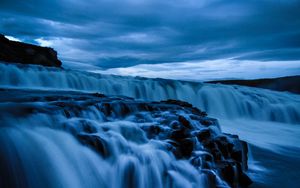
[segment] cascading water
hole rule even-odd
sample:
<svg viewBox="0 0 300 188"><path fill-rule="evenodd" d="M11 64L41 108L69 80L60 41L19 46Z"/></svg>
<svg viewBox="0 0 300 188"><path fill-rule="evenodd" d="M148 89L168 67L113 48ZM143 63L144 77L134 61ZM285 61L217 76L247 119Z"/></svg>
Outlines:
<svg viewBox="0 0 300 188"><path fill-rule="evenodd" d="M129 126L133 129L137 129L135 124L129 124L126 122L118 122L104 125L112 130L108 133L102 133L102 138L109 139L107 148L111 150L116 149L109 159L103 159L93 151L81 145L73 138L68 134L58 130L42 127L1 127L0 135L1 143L0 150L2 155L1 160L1 187L117 187L172 187L167 185L171 183L163 179L163 173L168 172L175 187L183 187L179 184L185 184L185 187L207 187L204 174L201 181L201 175L188 162L182 161L176 161L174 157L168 152L158 148L159 143L155 143L147 142L146 138L138 132L133 139L141 139L142 144L138 144L134 142L128 142L120 132L116 130ZM44 124L45 118L36 115L34 123Z"/></svg>
<svg viewBox="0 0 300 188"><path fill-rule="evenodd" d="M257 89L238 86L230 86L198 83L194 82L177 81L160 79L150 79L104 75L74 71L63 70L54 68L47 68L35 66L28 67L0 64L0 87L35 88L66 90L94 91L112 95L122 95L132 97L137 99L141 99L155 101L169 99L176 99L186 101L206 111L211 115L228 119L245 117L246 118L261 120L283 122L296 124L300 124L300 96L288 93L277 92L261 89Z"/></svg>
<svg viewBox="0 0 300 188"><path fill-rule="evenodd" d="M0 152L6 155L1 155L0 166L1 170L0 183L4 187L135 187L184 187L210 187L211 177L191 166L189 162L184 160L175 160L174 156L167 150L163 148L164 142L150 140L139 130L140 124L121 120L117 114L111 122L107 124L105 117L96 109L90 109L72 113L66 112L52 113L52 107L38 101L41 97L35 96L35 107L31 106L32 102L26 102L27 93L10 93L13 95L25 97L11 102L9 94L1 101ZM220 119L222 129L230 133L237 133L248 142L265 147L276 146L273 150L277 151L278 144L296 147L295 143L300 143L298 137L300 130L296 124L300 124L300 97L294 94L237 86L229 86L180 81L113 76L51 68L5 64L0 63L0 88L32 89L45 90L59 90L89 92L98 92L110 95L123 95L139 99L154 101L169 99L177 99L186 101ZM70 134L83 131L82 122L89 122L94 127L97 131L90 133L100 137L107 146L97 145L102 152L110 152L110 157L100 156L91 148L84 146ZM216 175L219 188L228 186ZM264 130L258 139L252 138L259 134L252 130ZM293 137L293 140L288 139L284 142L278 141L278 138ZM27 116L27 112L31 113L37 111L43 113ZM18 114L14 118L8 114ZM276 131L271 126L276 126ZM77 118L66 118L69 116ZM247 137L253 133L252 137Z"/></svg>
<svg viewBox="0 0 300 188"><path fill-rule="evenodd" d="M188 110L168 103L164 104L160 103L148 104L125 100L127 98L109 98L99 95L71 92L30 91L26 90L11 90L3 89L0 98L0 142L1 159L0 164L0 187L28 187L33 188L38 187L127 187L148 188L157 187L218 187L223 188L228 187L227 183L223 182L215 172L213 162L211 168L204 169L200 166L195 167L185 158L178 160L170 150L171 145L170 134L174 134L168 123L174 124L178 114L189 117ZM195 140L195 147L198 153L190 154L182 153L196 159L209 155L204 152L200 142ZM200 130L206 128L199 123L199 119L191 120L189 130ZM146 134L154 134L150 131L142 131L153 128L161 130L151 139ZM218 127L212 124L211 134L220 135ZM170 110L160 111L159 109L164 107ZM150 108L151 110L143 111Z"/></svg>

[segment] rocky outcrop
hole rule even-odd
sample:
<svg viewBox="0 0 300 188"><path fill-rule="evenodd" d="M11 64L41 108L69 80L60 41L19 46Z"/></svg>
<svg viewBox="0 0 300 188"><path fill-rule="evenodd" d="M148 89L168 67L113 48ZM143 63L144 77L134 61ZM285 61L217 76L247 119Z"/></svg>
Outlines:
<svg viewBox="0 0 300 188"><path fill-rule="evenodd" d="M61 62L57 57L57 52L51 48L46 47L42 47L30 44L8 40L5 36L0 34L0 61L1 61L5 63L12 63L29 64L40 65L50 67L61 67L62 63Z"/></svg>
<svg viewBox="0 0 300 188"><path fill-rule="evenodd" d="M287 91L293 93L300 94L300 76L286 76L288 77L284 77L265 79L243 80L224 80L210 81L206 83L217 83L229 85L240 85L244 86L255 87L273 90L278 91Z"/></svg>
<svg viewBox="0 0 300 188"><path fill-rule="evenodd" d="M92 149L101 155L104 159L109 158L115 153L115 148L111 146L111 137L106 135L111 135L110 125L117 121L124 121L131 122L138 126L138 129L133 127L121 128L122 136L131 142L142 144L154 140L162 144L163 150L173 153L176 159L189 161L200 174L206 174L209 178L209 184L213 187L225 187L217 183L219 177L231 187L246 187L252 183L251 179L246 174L247 168L248 152L247 143L239 139L237 135L225 134L221 132L217 119L208 117L206 113L188 103L175 100L171 100L156 102L137 101L131 98L107 96L97 93L87 94L89 93L54 91L33 91L2 89L0 97L0 102L8 102L16 105L0 106L0 112L5 116L5 114L25 117L34 114L42 114L55 117L59 114L64 117L65 121L61 116L58 120L51 120L54 122L63 122L62 129L70 133L84 145ZM99 122L103 122L105 125L99 127ZM90 119L98 120L96 124L92 121ZM60 127L56 123L55 127Z"/></svg>

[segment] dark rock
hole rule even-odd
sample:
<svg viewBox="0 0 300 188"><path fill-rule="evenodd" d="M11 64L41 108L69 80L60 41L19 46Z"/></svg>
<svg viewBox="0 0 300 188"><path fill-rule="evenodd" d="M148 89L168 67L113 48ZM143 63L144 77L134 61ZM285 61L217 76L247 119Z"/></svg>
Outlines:
<svg viewBox="0 0 300 188"><path fill-rule="evenodd" d="M241 163L235 163L235 166L237 182L236 183L241 187L246 187L253 183L251 179L250 179L246 173L245 174L242 168Z"/></svg>
<svg viewBox="0 0 300 188"><path fill-rule="evenodd" d="M193 138L188 138L181 140L179 143L179 145L182 156L187 158L190 157L194 149L195 142Z"/></svg>
<svg viewBox="0 0 300 188"><path fill-rule="evenodd" d="M186 138L190 136L190 133L184 129L182 129L184 128L172 131L170 138L176 141L178 141L182 139Z"/></svg>
<svg viewBox="0 0 300 188"><path fill-rule="evenodd" d="M180 115L178 118L178 120L185 128L192 129L193 127L189 121L184 117Z"/></svg>
<svg viewBox="0 0 300 188"><path fill-rule="evenodd" d="M242 151L240 150L238 151L233 151L231 154L231 158L239 162L242 162L243 156Z"/></svg>
<svg viewBox="0 0 300 188"><path fill-rule="evenodd" d="M228 158L231 152L234 145L229 142L225 136L221 136L223 137L217 137L215 140L216 143L218 147L219 151L221 151L222 155L226 158Z"/></svg>
<svg viewBox="0 0 300 188"><path fill-rule="evenodd" d="M221 161L224 159L222 153L219 149L215 148L211 150L212 156L213 154L214 159L216 162Z"/></svg>
<svg viewBox="0 0 300 188"><path fill-rule="evenodd" d="M82 134L80 134L77 136L82 143L89 146L94 149L98 152L104 157L108 157L110 153L109 154L108 146L105 140L98 136L94 135Z"/></svg>
<svg viewBox="0 0 300 188"><path fill-rule="evenodd" d="M100 93L93 93L93 96L101 98L105 97L105 95Z"/></svg>
<svg viewBox="0 0 300 188"><path fill-rule="evenodd" d="M217 177L216 179L216 174L206 169L202 169L201 172L207 175L207 187L212 188L221 188L226 186L218 186Z"/></svg>
<svg viewBox="0 0 300 188"><path fill-rule="evenodd" d="M112 109L110 104L108 103L103 103L100 108L100 109L106 116L110 116L112 113Z"/></svg>
<svg viewBox="0 0 300 188"><path fill-rule="evenodd" d="M211 133L210 129L206 128L207 129L203 129L196 133L196 135L199 141L202 142L211 138Z"/></svg>
<svg viewBox="0 0 300 188"><path fill-rule="evenodd" d="M96 133L97 132L96 128L86 121L82 121L81 124L82 122L83 131L86 133Z"/></svg>
<svg viewBox="0 0 300 188"><path fill-rule="evenodd" d="M118 112L120 116L124 116L123 117L130 114L131 113L130 104L126 104L121 102L119 103L119 107L118 107L120 111Z"/></svg>
<svg viewBox="0 0 300 188"><path fill-rule="evenodd" d="M237 187L238 182L238 178L236 172L237 170L235 164L233 163L228 162L224 161L224 162L217 164L219 165L220 173L223 179L232 187Z"/></svg>
<svg viewBox="0 0 300 188"><path fill-rule="evenodd" d="M209 141L203 142L202 141L203 146L207 149L210 150L217 149L217 146L215 142L211 139L207 140Z"/></svg>
<svg viewBox="0 0 300 188"><path fill-rule="evenodd" d="M242 173L239 179L239 182L241 186L245 187L250 186L253 182L249 177L249 176L244 173Z"/></svg>
<svg viewBox="0 0 300 188"><path fill-rule="evenodd" d="M11 63L30 64L40 65L50 67L61 67L62 63L61 62L57 57L57 52L51 48L46 47L42 47L30 44L8 40L5 36L0 34L0 61L3 61L7 63Z"/></svg>

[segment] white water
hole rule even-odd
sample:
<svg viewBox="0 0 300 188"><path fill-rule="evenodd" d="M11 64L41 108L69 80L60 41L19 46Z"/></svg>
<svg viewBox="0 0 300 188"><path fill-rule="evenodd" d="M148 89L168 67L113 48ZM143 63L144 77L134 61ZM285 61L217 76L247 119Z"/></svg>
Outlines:
<svg viewBox="0 0 300 188"><path fill-rule="evenodd" d="M178 99L186 101L206 111L212 116L220 117L230 119L243 117L251 119L282 122L296 124L300 124L300 96L294 94L237 86L230 86L189 82L158 79L151 79L103 75L73 71L65 71L53 68L33 67L21 68L11 65L0 64L0 87L36 88L66 90L96 91L104 94L115 95L123 95L139 99L150 100Z"/></svg>
<svg viewBox="0 0 300 188"><path fill-rule="evenodd" d="M0 150L1 154L0 161L0 187L27 187L31 188L50 187L69 187L80 188L91 187L136 188L171 187L178 188L185 187L189 188L198 187L210 187L215 185L210 179L207 174L194 167L186 160L176 160L173 154L169 151L165 149L165 142L158 140L149 140L139 126L150 124L148 123L136 123L130 122L131 117L122 121L118 120L111 122L103 122L105 116L93 107L87 108L81 111L77 116L70 119L65 117L64 113L46 114L39 113L24 117L23 116L6 114L3 109L12 106L17 109L21 109L22 103L13 104L0 103L0 106L4 113L0 113ZM105 150L110 154L106 157L103 157L88 147L82 145L69 133L64 130L67 130L76 135L88 135L83 127L87 125L90 127L94 136L99 136L105 144ZM49 108L48 104L38 102L29 104L38 107ZM218 186L222 188L229 187L223 181L217 180ZM156 119L152 119L155 123Z"/></svg>
<svg viewBox="0 0 300 188"><path fill-rule="evenodd" d="M53 68L33 67L23 68L0 63L0 88L31 88L65 90L74 90L98 92L110 95L124 95L136 98L148 100L179 99L189 102L203 110L207 111L210 116L214 116L220 119L221 125L226 132L239 134L241 138L255 145L277 151L279 146L299 147L300 101L299 95L237 86L229 86L157 79L150 79L91 74L77 71L66 71ZM167 187L172 182L174 187L202 187L208 186L206 177L199 178L199 173L193 170L187 162L179 161L171 164L167 161L172 161L172 156L159 148L159 143L147 142L142 134L137 136L146 142L142 145L125 141L119 130L113 130L115 140L111 144L120 144L131 149L130 155L123 151L118 153L120 158L116 161L102 159L92 151L78 144L76 140L64 132L47 128L60 123L55 120L42 117L34 117L30 120L22 120L18 122L13 121L11 126L1 127L0 136L2 145L0 149L1 153L8 153L9 159L16 162L25 153L29 154L26 159L30 163L22 164L24 169L18 169L25 174L42 174L40 182L33 181L32 177L20 178L20 182L26 181L27 187L55 187L59 185L63 187L93 187L101 185L105 187L124 187L120 178L125 178L126 168L135 168L134 172L142 175L133 181L141 187ZM167 170L172 181L168 181L162 182L163 169ZM26 126L35 124L45 125L44 129L37 127L28 129ZM117 122L112 126L127 126L125 122ZM156 164L144 162L149 158ZM147 176L153 179L142 179ZM49 171L44 169L51 166ZM37 144L38 143L45 143L45 145ZM141 161L136 159L142 157Z"/></svg>

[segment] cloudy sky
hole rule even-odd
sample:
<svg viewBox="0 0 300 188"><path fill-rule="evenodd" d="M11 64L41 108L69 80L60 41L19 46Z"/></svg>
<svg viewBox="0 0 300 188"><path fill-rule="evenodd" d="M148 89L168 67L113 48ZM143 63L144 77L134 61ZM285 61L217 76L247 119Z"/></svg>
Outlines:
<svg viewBox="0 0 300 188"><path fill-rule="evenodd" d="M106 73L182 79L223 78L244 78L269 77L300 74L300 0L294 0L186 0L76 0L0 0L0 32L13 39L56 48L65 67L93 70Z"/></svg>

